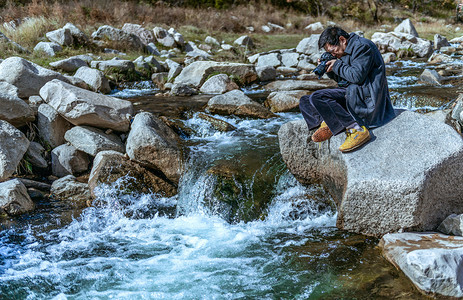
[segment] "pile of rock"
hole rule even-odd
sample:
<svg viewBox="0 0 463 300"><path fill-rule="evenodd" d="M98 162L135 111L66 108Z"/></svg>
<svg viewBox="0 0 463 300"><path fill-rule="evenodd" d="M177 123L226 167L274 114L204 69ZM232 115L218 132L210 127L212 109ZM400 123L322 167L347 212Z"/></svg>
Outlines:
<svg viewBox="0 0 463 300"><path fill-rule="evenodd" d="M131 102L108 96L74 86L63 75L40 67L23 59L13 57L5 60L0 66L0 98L4 104L0 112L0 179L3 193L0 197L0 208L5 214L14 215L30 211L34 206L23 183L14 179L10 180L20 162L27 152L27 161L37 171L64 179L55 181L51 188L54 196L83 200L87 201L90 194L94 195L96 187L102 183L110 183L122 178L138 178L129 185L122 187L126 190L158 193L168 196L175 194L183 163L183 151L178 137L171 128L150 113L142 113L135 116L132 125L133 109ZM31 141L16 127L21 127L36 120L37 133L41 143ZM91 173L88 183L77 181L76 176ZM29 105L23 98L29 98Z"/></svg>

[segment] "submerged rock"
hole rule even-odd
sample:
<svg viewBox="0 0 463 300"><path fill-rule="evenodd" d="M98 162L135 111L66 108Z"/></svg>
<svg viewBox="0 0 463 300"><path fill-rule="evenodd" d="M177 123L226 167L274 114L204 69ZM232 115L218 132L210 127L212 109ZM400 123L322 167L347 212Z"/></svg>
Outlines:
<svg viewBox="0 0 463 300"><path fill-rule="evenodd" d="M14 216L28 212L34 210L34 204L28 194L27 189L22 182L17 179L13 179L5 182L0 183L0 211L4 211L9 215Z"/></svg>
<svg viewBox="0 0 463 300"><path fill-rule="evenodd" d="M308 142L310 133L304 120L295 121L284 124L278 132L281 154L289 169L299 181L306 184L316 182L322 182L333 197L337 205L338 215L337 226L342 229L370 235L379 235L400 230L433 230L451 213L463 213L463 197L461 193L463 182L459 179L463 174L463 142L461 136L449 126L426 116L411 112L405 111L389 123L379 128L373 130L374 140L363 147L351 153L341 153L337 148L344 142L345 136L341 134L319 144Z"/></svg>
<svg viewBox="0 0 463 300"><path fill-rule="evenodd" d="M209 122L212 126L215 129L222 132L226 132L236 130L236 127L224 121L205 114L203 113L199 113L198 116L198 118L200 118Z"/></svg>
<svg viewBox="0 0 463 300"><path fill-rule="evenodd" d="M233 90L224 94L216 96L210 99L207 105L207 109L212 113L220 114L225 115L234 115L243 117L260 118L264 119L274 117L276 116L266 108L258 103L253 101L240 90Z"/></svg>
<svg viewBox="0 0 463 300"><path fill-rule="evenodd" d="M117 131L126 132L129 128L131 115L133 114L133 107L131 102L108 96L92 92L84 89L78 88L64 82L58 80L54 80L44 85L40 90L40 94L42 98L62 116L71 123L75 125L87 125L105 129L112 129Z"/></svg>
<svg viewBox="0 0 463 300"><path fill-rule="evenodd" d="M95 196L95 188L103 183L108 184L113 183L120 179L124 180L123 184L119 186L122 193L158 193L164 196L172 196L176 194L176 187L170 183L154 174L154 173L143 167L137 163L130 160L120 153L113 151L104 151L99 153L95 158L89 181L89 185L92 196Z"/></svg>
<svg viewBox="0 0 463 300"><path fill-rule="evenodd" d="M433 233L410 233L404 233L388 234L383 237L380 243L384 257L403 272L415 285L420 290L427 294L442 295L452 297L463 297L463 285L460 277L463 272L463 237L446 236L441 234Z"/></svg>
<svg viewBox="0 0 463 300"><path fill-rule="evenodd" d="M0 181L4 181L8 178L15 172L18 165L21 160L29 147L30 142L23 133L7 122L0 119Z"/></svg>
<svg viewBox="0 0 463 300"><path fill-rule="evenodd" d="M177 184L183 169L183 155L178 138L174 131L163 122L152 114L147 112L143 112L136 115L132 124L132 128L127 139L126 148L127 153L130 159L138 162L143 165L161 172L171 181Z"/></svg>

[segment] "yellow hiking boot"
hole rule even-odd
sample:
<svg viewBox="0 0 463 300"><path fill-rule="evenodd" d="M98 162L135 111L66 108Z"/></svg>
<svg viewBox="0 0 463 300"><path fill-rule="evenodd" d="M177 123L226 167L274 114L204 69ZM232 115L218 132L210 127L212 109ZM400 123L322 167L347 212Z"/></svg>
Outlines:
<svg viewBox="0 0 463 300"><path fill-rule="evenodd" d="M342 152L349 152L354 150L358 148L363 145L370 140L370 135L368 129L364 126L362 126L363 131L358 131L355 129L349 129L345 132L347 136L345 142L340 146L339 150Z"/></svg>
<svg viewBox="0 0 463 300"><path fill-rule="evenodd" d="M312 136L312 140L315 142L322 142L327 140L331 138L332 137L332 133L325 122L323 121L320 126L315 132Z"/></svg>

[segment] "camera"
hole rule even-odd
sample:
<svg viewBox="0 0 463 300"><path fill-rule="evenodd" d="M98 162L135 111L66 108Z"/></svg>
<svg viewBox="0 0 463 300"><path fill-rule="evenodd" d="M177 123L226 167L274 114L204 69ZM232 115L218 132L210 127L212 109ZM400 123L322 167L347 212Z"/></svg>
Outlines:
<svg viewBox="0 0 463 300"><path fill-rule="evenodd" d="M326 71L326 63L331 60L335 59L337 58L328 52L326 52L322 54L320 58L320 64L312 71L317 75L320 80L321 78L325 73Z"/></svg>

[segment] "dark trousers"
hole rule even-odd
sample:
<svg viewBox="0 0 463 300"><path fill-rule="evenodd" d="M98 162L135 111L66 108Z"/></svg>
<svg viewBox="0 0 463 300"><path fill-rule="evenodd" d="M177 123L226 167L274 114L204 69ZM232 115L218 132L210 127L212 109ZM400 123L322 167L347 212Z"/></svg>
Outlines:
<svg viewBox="0 0 463 300"><path fill-rule="evenodd" d="M335 88L333 89L325 89L316 91L310 95L308 95L301 97L299 105L301 112L308 126L309 130L316 128L324 120L334 136L342 132L349 126L356 122L352 115L347 111L346 102L346 88Z"/></svg>

